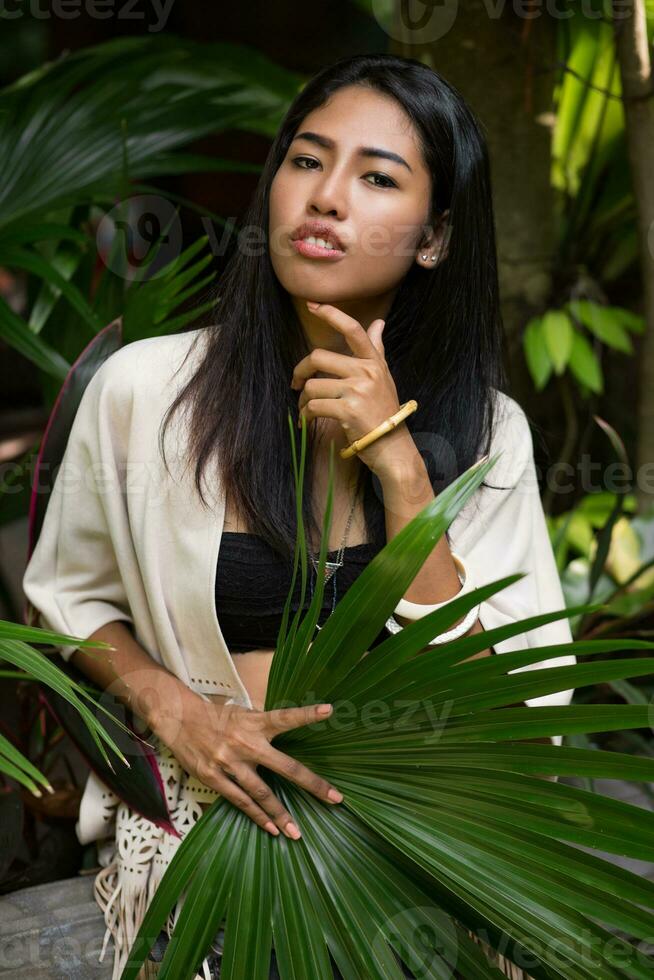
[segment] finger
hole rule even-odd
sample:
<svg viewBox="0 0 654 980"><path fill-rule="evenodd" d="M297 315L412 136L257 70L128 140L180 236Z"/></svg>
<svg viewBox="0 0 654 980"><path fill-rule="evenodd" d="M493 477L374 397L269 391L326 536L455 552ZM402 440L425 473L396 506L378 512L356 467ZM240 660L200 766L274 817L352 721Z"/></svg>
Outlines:
<svg viewBox="0 0 654 980"><path fill-rule="evenodd" d="M231 768L234 776L256 806L265 811L276 826L292 839L299 839L301 834L290 813L276 796L268 785L255 770L245 764L237 764Z"/></svg>
<svg viewBox="0 0 654 980"><path fill-rule="evenodd" d="M298 410L301 411L306 403L313 398L323 398L337 399L342 396L343 382L341 379L323 379L309 378L302 390L298 402Z"/></svg>
<svg viewBox="0 0 654 980"><path fill-rule="evenodd" d="M270 745L261 761L264 765L310 792L318 798L331 804L342 802L343 796L341 792L328 781L312 771L296 759Z"/></svg>
<svg viewBox="0 0 654 980"><path fill-rule="evenodd" d="M307 355L296 364L291 381L291 388L301 388L308 378L320 371L341 378L346 378L352 375L357 361L350 355L320 348L316 348Z"/></svg>
<svg viewBox="0 0 654 980"><path fill-rule="evenodd" d="M308 400L300 413L308 422L315 418L330 418L345 424L348 416L342 400L336 399L313 398ZM301 417L298 421L298 427L301 427Z"/></svg>
<svg viewBox="0 0 654 980"><path fill-rule="evenodd" d="M201 780L242 811L259 826L273 836L279 836L279 829L266 812L249 796L247 792L220 770L215 771Z"/></svg>
<svg viewBox="0 0 654 980"><path fill-rule="evenodd" d="M332 712L332 705L328 703L273 709L262 712L264 729L271 737L282 732L288 731L301 726L324 721Z"/></svg>
<svg viewBox="0 0 654 980"><path fill-rule="evenodd" d="M368 329L368 335L373 345L380 355L385 358L385 349L382 337L385 325L385 320L380 318L373 321Z"/></svg>
<svg viewBox="0 0 654 980"><path fill-rule="evenodd" d="M307 303L308 307L313 314L331 325L344 336L350 348L356 356L369 358L377 356L377 352L362 325L355 319L333 305L327 304L315 304Z"/></svg>

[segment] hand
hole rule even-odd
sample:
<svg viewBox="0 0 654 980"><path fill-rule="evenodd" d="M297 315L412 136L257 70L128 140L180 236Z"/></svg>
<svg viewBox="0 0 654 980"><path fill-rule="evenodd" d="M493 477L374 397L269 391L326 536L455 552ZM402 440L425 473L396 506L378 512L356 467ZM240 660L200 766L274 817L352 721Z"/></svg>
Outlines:
<svg viewBox="0 0 654 980"><path fill-rule="evenodd" d="M375 319L367 330L357 321L334 306L322 303L315 308L307 303L313 313L342 333L355 356L317 348L296 364L290 386L301 391L298 403L299 413L308 421L317 417L336 418L341 424L349 444L374 428L400 408L396 387L385 357L382 335L385 324L384 319ZM404 422L396 428L380 437L356 455L373 471L380 469L383 463L401 456L414 457L417 449ZM318 371L331 373L335 377L321 378L311 377Z"/></svg>
<svg viewBox="0 0 654 980"><path fill-rule="evenodd" d="M152 724L152 729L170 749L185 771L195 776L244 812L257 824L276 837L281 828L288 837L295 839L301 836L292 820L291 815L256 771L257 764L262 764L312 793L324 802L337 804L343 797L331 784L291 757L271 746L270 741L279 733L324 720L331 714L332 706L323 714L320 704L262 711L248 709L239 705L210 703L191 691L184 699L182 723L170 713ZM330 800L329 793L334 793L336 798Z"/></svg>

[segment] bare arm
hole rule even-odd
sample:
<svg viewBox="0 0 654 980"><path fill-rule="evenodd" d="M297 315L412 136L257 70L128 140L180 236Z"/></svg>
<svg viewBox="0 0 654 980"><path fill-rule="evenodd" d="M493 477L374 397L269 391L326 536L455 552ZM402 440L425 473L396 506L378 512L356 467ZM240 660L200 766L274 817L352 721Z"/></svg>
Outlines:
<svg viewBox="0 0 654 980"><path fill-rule="evenodd" d="M340 803L343 797L330 783L270 744L276 734L326 719L331 712L331 705L324 712L319 704L268 711L250 710L234 704L223 707L214 696L208 701L155 661L137 641L124 621L112 621L94 632L89 638L108 642L116 648L112 651L92 651L93 657L79 649L73 652L70 661L100 687L131 708L168 747L184 769L225 797L274 837L282 831L288 838L297 839L301 834L288 811L256 771L259 764L280 773L327 803Z"/></svg>
<svg viewBox="0 0 654 980"><path fill-rule="evenodd" d="M108 623L93 633L89 638L110 643L116 648L112 651L95 650L88 653L81 649L76 650L69 661L99 687L126 705L153 730L156 730L164 715L173 711L183 710L186 702L203 700L178 678L161 665L157 663L135 639L127 623L118 620Z"/></svg>

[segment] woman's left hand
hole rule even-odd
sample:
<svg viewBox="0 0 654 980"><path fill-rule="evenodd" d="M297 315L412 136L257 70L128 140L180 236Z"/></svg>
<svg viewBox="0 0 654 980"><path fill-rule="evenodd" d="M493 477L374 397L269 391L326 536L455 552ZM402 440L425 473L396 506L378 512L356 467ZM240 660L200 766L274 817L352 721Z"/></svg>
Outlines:
<svg viewBox="0 0 654 980"><path fill-rule="evenodd" d="M383 319L375 319L366 331L360 323L334 306L327 304L314 305L307 304L312 313L343 334L354 356L317 348L296 364L290 386L301 391L297 407L308 423L312 418L323 417L339 420L349 443L361 437L399 410L400 406L395 383L385 358L382 334L385 324ZM398 427L381 436L356 455L375 473L418 451L406 425L403 421ZM317 378L311 376L320 371L328 373L335 377Z"/></svg>

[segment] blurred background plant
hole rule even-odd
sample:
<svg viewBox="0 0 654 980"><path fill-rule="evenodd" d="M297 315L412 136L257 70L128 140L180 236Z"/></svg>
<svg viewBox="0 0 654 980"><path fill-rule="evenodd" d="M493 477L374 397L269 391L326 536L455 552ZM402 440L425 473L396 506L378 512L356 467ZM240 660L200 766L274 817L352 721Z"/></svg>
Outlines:
<svg viewBox="0 0 654 980"><path fill-rule="evenodd" d="M0 894L26 887L37 881L56 881L67 873L71 858L79 861L81 848L75 845L62 818L76 819L79 805L77 776L64 755L63 760L68 769L71 784L55 789L47 778L57 762L57 747L64 737L64 731L46 708L43 698L35 695L35 681L54 691L72 708L110 769L115 768L103 742L129 767L130 763L94 712L102 712L127 733L127 727L117 716L89 694L90 685L78 683L36 646L66 643L70 637L35 627L30 627L0 620L0 662L9 666L0 670L3 683L10 679L16 681L21 724L12 728L0 720L0 775L7 783L0 795L0 825L2 829L2 847L0 851ZM87 650L109 650L110 645L101 641L83 641L80 646ZM37 835L37 822L51 820L45 835Z"/></svg>
<svg viewBox="0 0 654 980"><path fill-rule="evenodd" d="M354 51L391 50L429 63L464 93L486 127L492 161L509 370L516 395L533 422L536 455L572 466L590 454L605 475L609 463L653 460L652 433L642 420L654 417L651 338L653 330L643 298L643 248L636 229L639 183L633 180L619 59L609 0L559 3L560 14L521 19L512 8L483 18L472 0L460 0L457 19L442 35L426 38L402 21L404 3L355 0L309 5L258 0L243 9L173 4L165 31L127 21L24 16L4 21L0 42L0 162L0 337L4 402L0 407L0 541L7 557L0 567L0 602L7 620L20 621L20 582L31 480L41 436L67 372L91 339L113 319L122 318L123 342L191 327L207 311L272 136L295 92L319 66ZM577 478L564 490L545 466L543 499L567 604L607 599L603 616L570 621L576 636L652 636L654 530L647 498L631 478L623 491L600 484L589 494ZM47 760L53 783L73 790L59 818L70 821L79 797L73 779L76 762L60 726L37 705L35 686L6 678L2 705L29 758ZM650 755L654 752L651 730L603 734L601 746ZM612 681L609 697L634 704L651 703L652 684ZM577 690L575 701L607 700L604 687ZM650 43L654 24L653 4L642 3ZM78 852L68 862L69 873L78 868ZM96 857L87 850L82 861L92 866Z"/></svg>
<svg viewBox="0 0 654 980"><path fill-rule="evenodd" d="M651 427L641 424L654 414L654 391L645 381L650 370L646 358L636 358L633 337L646 333L646 317L610 302L614 284L639 265L640 251L637 232L637 204L629 162L620 67L609 4L597 3L594 8L605 16L591 20L575 4L557 29L557 50L560 73L554 93L555 120L552 132L552 185L556 191L557 244L550 297L542 312L528 320L522 337L525 362L537 393L554 383L564 415L563 441L555 454L558 472L574 473L574 462L588 453L594 421L604 429L616 454L616 468L603 467L604 477L615 476L621 485L617 492L602 488L580 495L574 506L555 515L550 512L558 489L554 475L543 491L543 500L567 605L590 600L608 603L603 612L569 621L575 638L606 636L645 638L654 635L654 510L651 493L641 494L632 477L651 460ZM638 387L640 425L630 421L629 432L636 462L631 462L618 431L595 415L603 401L606 372L626 372ZM633 704L651 703L654 691L653 681L643 677L637 682L610 682L615 698ZM622 732L607 740L614 746L651 755L654 751L651 733ZM654 36L654 5L643 6L649 44ZM592 688L575 691L575 703L589 703L601 694ZM588 736L568 736L569 744L594 744Z"/></svg>

